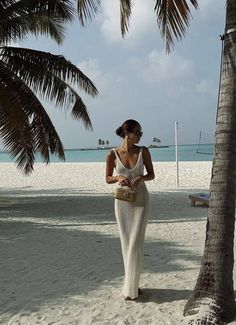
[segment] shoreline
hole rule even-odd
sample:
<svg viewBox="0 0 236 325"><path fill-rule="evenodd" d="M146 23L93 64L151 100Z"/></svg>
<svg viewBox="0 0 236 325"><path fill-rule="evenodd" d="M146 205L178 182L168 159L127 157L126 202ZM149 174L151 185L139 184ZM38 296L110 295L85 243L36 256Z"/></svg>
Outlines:
<svg viewBox="0 0 236 325"><path fill-rule="evenodd" d="M79 151L102 150L109 150L118 146L120 146L117 144L113 146L103 147L94 147L70 148L64 148L64 151ZM145 146L150 149L165 148L170 148L175 147L175 144L156 145L151 144L147 145L147 143ZM192 143L190 144L179 144L178 147L194 146L198 146L200 144L198 143ZM203 143L205 144L201 144L201 146L214 146L214 143ZM3 150L0 150L0 154L8 154L8 152L9 151L1 149Z"/></svg>
<svg viewBox="0 0 236 325"><path fill-rule="evenodd" d="M102 162L106 161L106 156L109 151L110 145L109 148L85 148L65 150L65 158L66 162ZM202 147L198 150L198 145L179 145L179 161L213 161L213 146L206 146ZM172 161L172 162L176 161L176 155L174 146L168 146L164 146L164 145L157 148L149 148L150 153L153 161L161 161L165 162ZM0 153L0 162L15 162L11 158L8 153ZM54 155L50 155L50 162L64 162ZM37 162L43 162L40 156L36 153L35 160Z"/></svg>

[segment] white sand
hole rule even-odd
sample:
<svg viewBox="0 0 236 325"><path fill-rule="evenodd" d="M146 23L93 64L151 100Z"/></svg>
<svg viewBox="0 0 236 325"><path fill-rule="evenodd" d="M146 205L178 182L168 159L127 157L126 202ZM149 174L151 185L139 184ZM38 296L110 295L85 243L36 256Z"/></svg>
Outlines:
<svg viewBox="0 0 236 325"><path fill-rule="evenodd" d="M201 206L191 208L188 197L189 193L209 190L211 162L181 162L180 167L180 187L176 190L175 179L175 163L155 163L156 180L147 183L151 196L152 215L146 232L144 266L140 286L145 290L138 302L125 301L120 297L123 278L123 269L118 230L114 217L112 192L115 186L105 184L104 178L105 170L105 163L73 163L44 165L36 164L34 173L28 177L21 175L12 164L0 164L0 175L1 182L0 215L0 324L20 324L29 325L40 324L87 325L91 324L108 325L182 324L182 314L185 303L192 291L198 274L205 236L205 223L208 209Z"/></svg>

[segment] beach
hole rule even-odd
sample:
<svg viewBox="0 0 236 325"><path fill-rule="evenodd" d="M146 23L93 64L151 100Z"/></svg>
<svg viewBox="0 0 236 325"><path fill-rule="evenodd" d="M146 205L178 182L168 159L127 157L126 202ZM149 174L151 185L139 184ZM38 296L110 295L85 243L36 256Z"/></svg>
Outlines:
<svg viewBox="0 0 236 325"><path fill-rule="evenodd" d="M198 275L204 245L206 220L208 209L201 205L191 207L188 195L197 192L208 192L211 174L211 162L179 162L179 187L176 186L176 166L174 162L154 162L154 168L156 176L155 180L146 183L150 192L151 204L151 215L146 233L144 252L144 267L140 282L143 293L136 302L124 300L121 296L124 272L117 224L115 219L113 206L114 202L113 195L115 185L105 184L105 164L100 162L94 163L53 163L47 166L36 163L34 172L29 176L22 175L12 163L0 163L1 194L0 201L1 254L0 263L0 303L1 307L0 324L16 325L52 324L69 325L83 324L112 325L183 324L183 308L193 289Z"/></svg>

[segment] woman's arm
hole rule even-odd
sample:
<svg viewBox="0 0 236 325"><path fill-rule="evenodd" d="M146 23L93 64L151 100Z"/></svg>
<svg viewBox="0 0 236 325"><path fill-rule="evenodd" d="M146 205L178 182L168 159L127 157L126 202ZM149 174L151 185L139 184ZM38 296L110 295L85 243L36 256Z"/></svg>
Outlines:
<svg viewBox="0 0 236 325"><path fill-rule="evenodd" d="M144 147L143 150L143 159L144 163L147 173L146 175L142 176L143 181L147 181L152 180L155 178L155 175L152 162L151 156L149 151L148 148Z"/></svg>
<svg viewBox="0 0 236 325"><path fill-rule="evenodd" d="M108 154L106 160L106 182L109 184L116 183L118 181L118 177L117 176L113 176L113 172L115 167L115 162L114 164L115 159L115 155L113 151L111 150Z"/></svg>

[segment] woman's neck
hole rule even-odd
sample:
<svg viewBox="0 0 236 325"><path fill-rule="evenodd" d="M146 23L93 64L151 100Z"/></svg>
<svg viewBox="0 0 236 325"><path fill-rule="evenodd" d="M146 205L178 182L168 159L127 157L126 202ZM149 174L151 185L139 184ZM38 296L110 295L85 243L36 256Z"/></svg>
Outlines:
<svg viewBox="0 0 236 325"><path fill-rule="evenodd" d="M124 143L120 146L120 150L123 152L128 153L134 149L134 143L130 141L131 140L127 137L126 137L123 142Z"/></svg>

